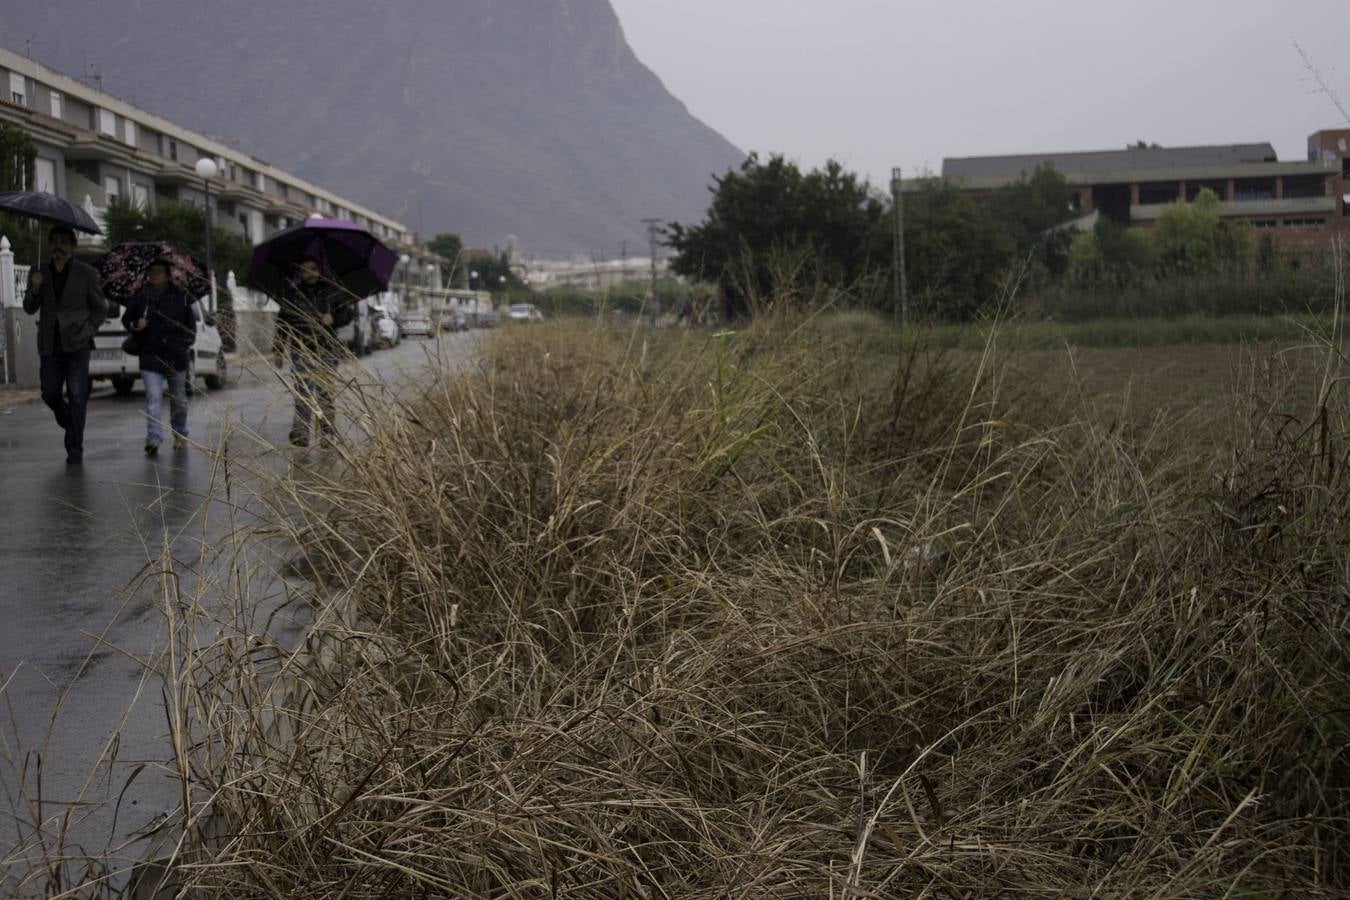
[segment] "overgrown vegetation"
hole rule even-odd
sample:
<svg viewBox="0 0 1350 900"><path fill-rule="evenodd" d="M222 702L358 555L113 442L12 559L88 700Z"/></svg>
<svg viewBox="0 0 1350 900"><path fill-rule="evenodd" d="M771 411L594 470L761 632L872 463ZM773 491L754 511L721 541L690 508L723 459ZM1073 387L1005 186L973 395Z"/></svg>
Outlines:
<svg viewBox="0 0 1350 900"><path fill-rule="evenodd" d="M1006 186L983 193L966 192L939 177L911 182L903 195L906 278L915 312L926 319L970 321L1014 284L1025 295L1047 299L1046 310L1065 299L1088 300L1086 305L1059 304L1070 318L1088 318L1087 308L1112 307L1130 316L1174 315L1170 301L1178 292L1202 299L1181 314L1207 307L1216 314L1286 311L1287 284L1313 275L1329 283L1330 257L1299 269L1307 260L1285 258L1269 234L1257 243L1249 223L1222 221L1218 196L1204 188L1191 201L1167 204L1151 229L1129 229L1104 217L1091 224L1079 222L1073 187L1051 167L1042 166ZM768 300L802 309L819 297L849 294L864 309L889 309L894 301L892 258L894 209L888 196L834 162L808 173L777 155L764 162L752 154L739 170L714 179L712 203L702 224L674 224L669 231L676 274L719 284L728 318L763 310ZM1231 287L1254 300L1246 305L1229 305Z"/></svg>
<svg viewBox="0 0 1350 900"><path fill-rule="evenodd" d="M1347 891L1347 637L1350 427L1340 339L1255 357L1215 417L1089 392L1068 356L1049 372L996 328L975 352L943 351L925 340L901 346L880 321L856 314L824 318L765 316L740 333L614 331L579 323L497 331L478 372L441 375L396 398L369 386L347 400L365 438L267 481L265 534L286 529L318 584L316 622L305 652L295 656L228 621L215 645L194 645L187 613L168 687L185 796L206 827L175 873L185 888L213 896L986 896L990 895L1337 896Z"/></svg>

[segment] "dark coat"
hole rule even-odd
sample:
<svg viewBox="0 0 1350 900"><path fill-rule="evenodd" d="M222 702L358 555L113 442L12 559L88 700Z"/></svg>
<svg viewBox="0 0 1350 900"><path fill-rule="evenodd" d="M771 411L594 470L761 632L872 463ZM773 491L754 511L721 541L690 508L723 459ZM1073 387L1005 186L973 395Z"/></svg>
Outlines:
<svg viewBox="0 0 1350 900"><path fill-rule="evenodd" d="M23 300L23 310L29 314L39 313L38 330L38 347L40 356L52 356L58 352L71 353L92 348L94 336L107 317L108 306L101 289L101 281L98 271L88 264L72 259L67 264L67 279L61 297L54 296L55 273L50 261L40 269L45 281L37 291L27 290Z"/></svg>
<svg viewBox="0 0 1350 900"><path fill-rule="evenodd" d="M273 352L280 353L287 349L329 353L336 352L340 346L335 333L337 329L351 322L353 306L348 297L339 290L321 281L313 285L297 284L288 295L278 301L279 306ZM324 325L321 318L325 314L333 315L333 325Z"/></svg>
<svg viewBox="0 0 1350 900"><path fill-rule="evenodd" d="M196 318L193 307L193 300L178 286L171 283L166 285L158 297L153 297L147 287L141 288L128 305L121 320L129 332L137 336L141 346L139 369L166 375L185 371L189 368L190 350L196 338ZM147 318L146 328L138 332L134 330L134 325L143 315Z"/></svg>

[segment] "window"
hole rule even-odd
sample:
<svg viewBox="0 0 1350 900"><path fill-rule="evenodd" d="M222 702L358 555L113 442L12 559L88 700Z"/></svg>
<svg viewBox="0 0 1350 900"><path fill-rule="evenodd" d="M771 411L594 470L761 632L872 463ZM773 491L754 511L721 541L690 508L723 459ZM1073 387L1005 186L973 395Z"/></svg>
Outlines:
<svg viewBox="0 0 1350 900"><path fill-rule="evenodd" d="M52 92L50 96L50 109L52 118L62 119L64 110L63 95L57 92Z"/></svg>
<svg viewBox="0 0 1350 900"><path fill-rule="evenodd" d="M132 183L132 193L133 205L140 210L147 210L149 207L149 190L147 186L137 183Z"/></svg>
<svg viewBox="0 0 1350 900"><path fill-rule="evenodd" d="M262 172L254 173L254 186L257 191L262 192L266 192L267 185L266 181L266 177Z"/></svg>
<svg viewBox="0 0 1350 900"><path fill-rule="evenodd" d="M1303 218L1297 219L1285 219L1283 223L1286 227L1304 228L1321 227L1325 224L1325 220L1321 219Z"/></svg>
<svg viewBox="0 0 1350 900"><path fill-rule="evenodd" d="M55 161L40 157L36 158L36 175L35 190L48 193L57 194Z"/></svg>
<svg viewBox="0 0 1350 900"><path fill-rule="evenodd" d="M121 196L121 180L114 176L108 176L104 178L104 185L107 203L109 206Z"/></svg>
<svg viewBox="0 0 1350 900"><path fill-rule="evenodd" d="M1265 178L1261 179L1240 179L1235 182L1235 201L1254 201L1274 199L1275 189L1275 182L1273 178Z"/></svg>
<svg viewBox="0 0 1350 900"><path fill-rule="evenodd" d="M133 147L137 145L137 135L135 122L131 120L124 120L124 142Z"/></svg>
<svg viewBox="0 0 1350 900"><path fill-rule="evenodd" d="M1350 179L1350 156L1342 157L1341 164L1341 177L1344 179Z"/></svg>
<svg viewBox="0 0 1350 900"><path fill-rule="evenodd" d="M109 136L116 137L116 120L115 115L110 111L101 108L96 110L98 122L98 131Z"/></svg>
<svg viewBox="0 0 1350 900"><path fill-rule="evenodd" d="M169 138L165 138L166 144L165 154L170 160L177 161L178 159L178 146L176 140Z"/></svg>
<svg viewBox="0 0 1350 900"><path fill-rule="evenodd" d="M1144 205L1153 205L1170 203L1176 201L1180 198L1179 184L1174 182L1166 183L1145 183L1139 185L1139 204Z"/></svg>
<svg viewBox="0 0 1350 900"><path fill-rule="evenodd" d="M1256 229L1273 228L1278 225L1278 220L1254 220L1252 224Z"/></svg>
<svg viewBox="0 0 1350 900"><path fill-rule="evenodd" d="M24 76L18 73L11 72L9 75L11 99L13 103L20 105L26 105L26 86Z"/></svg>

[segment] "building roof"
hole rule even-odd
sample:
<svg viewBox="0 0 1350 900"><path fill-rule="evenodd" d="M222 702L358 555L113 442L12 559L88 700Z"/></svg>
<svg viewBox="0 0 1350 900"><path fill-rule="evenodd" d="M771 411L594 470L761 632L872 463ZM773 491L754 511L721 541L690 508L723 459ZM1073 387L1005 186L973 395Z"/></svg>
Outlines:
<svg viewBox="0 0 1350 900"><path fill-rule="evenodd" d="M943 178L962 180L1014 180L1024 174L1029 174L1042 165L1049 165L1065 176L1077 176L1074 181L1092 181L1096 175L1118 175L1123 172L1183 168L1194 169L1248 163L1276 162L1277 156L1271 143L1258 143L1172 148L1158 148L957 158L943 159Z"/></svg>

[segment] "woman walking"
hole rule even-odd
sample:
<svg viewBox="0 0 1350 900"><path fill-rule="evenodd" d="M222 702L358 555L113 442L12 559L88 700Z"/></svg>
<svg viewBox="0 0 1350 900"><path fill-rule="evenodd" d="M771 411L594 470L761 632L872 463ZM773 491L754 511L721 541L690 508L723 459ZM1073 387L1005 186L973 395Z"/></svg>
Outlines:
<svg viewBox="0 0 1350 900"><path fill-rule="evenodd" d="M187 447L187 383L191 348L196 338L196 322L192 299L170 280L172 265L169 260L161 258L147 266L145 283L132 299L121 319L139 344L139 365L146 398L147 436L144 449L147 456L155 456L165 436L161 421L163 398L167 387L169 395L174 449Z"/></svg>

